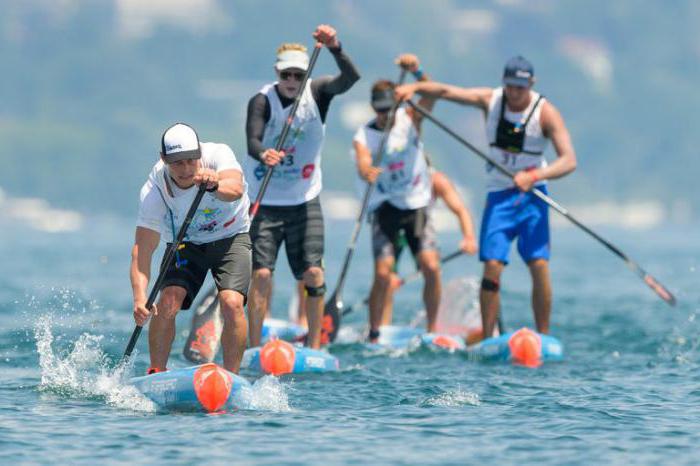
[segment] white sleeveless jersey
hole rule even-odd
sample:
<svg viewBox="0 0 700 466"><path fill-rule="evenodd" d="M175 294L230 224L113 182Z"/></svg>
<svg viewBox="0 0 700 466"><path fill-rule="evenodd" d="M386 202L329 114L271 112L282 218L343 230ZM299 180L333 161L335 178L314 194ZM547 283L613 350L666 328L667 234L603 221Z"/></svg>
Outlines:
<svg viewBox="0 0 700 466"><path fill-rule="evenodd" d="M486 127L487 137L490 144L490 155L493 160L501 164L512 173L527 169L545 167L547 162L543 154L547 146L548 140L543 133L540 122L541 111L546 99L541 99L525 128L525 137L523 147L523 152L513 153L494 146L500 114L501 104L503 97L503 87L494 89L489 105L486 120ZM487 163L486 169L487 173L487 191L499 191L514 187L513 180L495 169L491 164ZM504 109L504 118L513 123L524 123L537 101L540 95L531 90L530 105L522 112L513 112L509 110L507 104ZM538 186L544 184L544 182L537 182Z"/></svg>
<svg viewBox="0 0 700 466"><path fill-rule="evenodd" d="M165 241L172 242L183 223L198 190L197 186L182 190L170 178L166 165L160 160L153 168L141 191L141 201L137 225L159 232ZM232 202L223 201L217 198L214 193L205 193L186 233L185 240L197 244L207 243L248 231L250 226L248 212L250 204L247 192L247 186L244 178L244 195L239 199ZM212 169L218 172L231 169L242 170L231 149L226 144L200 143L202 154L201 160L203 167Z"/></svg>
<svg viewBox="0 0 700 466"><path fill-rule="evenodd" d="M432 194L432 186L431 177L423 151L423 145L411 118L404 108L399 108L396 113L394 125L385 144L384 153L380 166L383 171L378 178L371 197L368 208L370 212L386 200L399 209L417 209L427 206L430 202ZM359 129L353 139L368 148L376 160L384 131L374 129L368 124ZM367 184L362 179L363 191Z"/></svg>
<svg viewBox="0 0 700 466"><path fill-rule="evenodd" d="M320 112L311 92L311 79L309 79L302 95L294 120L284 144L283 149L286 155L275 169L261 201L261 205L282 206L298 205L313 199L319 195L322 187L321 155L325 134L325 124L322 122ZM266 96L270 105L270 118L265 127L262 143L265 148L275 148L293 105L283 108L275 87L276 82L263 87L260 92ZM258 194L262 180L268 167L252 157L247 156L245 166L245 174L250 187L249 196L254 200Z"/></svg>

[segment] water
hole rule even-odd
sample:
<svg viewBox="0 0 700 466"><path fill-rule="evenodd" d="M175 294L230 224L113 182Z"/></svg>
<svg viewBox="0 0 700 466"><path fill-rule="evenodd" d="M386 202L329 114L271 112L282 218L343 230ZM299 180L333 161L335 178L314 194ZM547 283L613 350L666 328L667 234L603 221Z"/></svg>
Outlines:
<svg viewBox="0 0 700 466"><path fill-rule="evenodd" d="M555 230L553 270L555 296L552 332L566 344L567 361L535 369L473 362L457 354L442 354L421 350L372 354L356 343L332 347L344 369L338 373L263 378L257 381L249 407L223 415L162 413L123 383L129 375L142 374L147 364L145 336L139 340L134 366L123 374L112 371L133 328L127 270L133 233L130 221L99 216L88 220L82 231L51 234L4 224L0 284L0 464L119 464L130 463L189 464L320 464L329 463L426 464L519 464L662 463L695 464L699 463L697 419L700 415L698 314L700 299L697 283L700 252L697 226L640 232L600 231L675 292L680 302L675 310L666 306L617 258L576 229ZM510 329L531 323L528 271L515 259L504 275L504 319ZM371 267L365 233L343 296L349 303L364 296ZM397 296L395 321L411 322L420 306L420 284L406 286ZM285 316L292 285L282 260L276 286L276 315ZM333 287L346 237L329 234L328 257L329 286ZM445 277L478 276L479 266L473 259L458 259L445 268ZM170 366L179 368L187 363L180 355L190 314L181 314ZM348 317L345 324L360 329L367 315L359 310ZM456 237L441 237L446 253L456 244ZM350 231L348 222L329 225L335 231Z"/></svg>

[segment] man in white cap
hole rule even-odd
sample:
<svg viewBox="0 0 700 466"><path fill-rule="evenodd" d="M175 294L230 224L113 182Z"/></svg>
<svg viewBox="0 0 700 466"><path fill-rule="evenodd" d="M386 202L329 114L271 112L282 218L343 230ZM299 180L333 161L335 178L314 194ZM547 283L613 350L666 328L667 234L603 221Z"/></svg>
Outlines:
<svg viewBox="0 0 700 466"><path fill-rule="evenodd" d="M550 242L547 205L529 191L535 188L547 193L545 180L563 177L576 169L576 157L569 133L559 112L553 105L532 89L535 82L534 69L531 63L520 55L507 61L504 71L502 88L465 88L434 82L411 84L399 87L396 91L398 99L409 99L416 93L425 96L445 99L479 108L485 113L487 137L491 147L490 156L513 173L515 178L506 176L487 163L487 188L489 192L482 219L480 235L480 259L484 264L480 298L484 336L491 336L496 323L500 306L500 275L508 262L511 243L518 237L518 252L529 267L532 279L532 303L537 330L542 333L548 333L551 310L551 285L549 272ZM543 154L550 139L558 157L549 166Z"/></svg>
<svg viewBox="0 0 700 466"><path fill-rule="evenodd" d="M304 281L308 300L309 333L306 344L317 349L321 343L321 321L323 313L323 298L326 288L323 269L324 227L319 198L322 185L320 163L325 131L325 122L330 103L334 96L344 93L359 79L359 74L349 59L343 52L335 30L327 25L319 25L312 36L328 48L340 69L340 75L308 79L306 89L300 88L310 60L303 45L286 43L279 47L275 67L278 81L265 86L249 102L246 129L249 155L245 165L245 173L250 186L249 195L256 198L267 167L274 167L274 172L251 226L251 234L253 241L253 274L250 293L250 346L260 346L263 320L269 306L270 290L279 248L284 241L289 264L296 279ZM295 98L301 92L301 99L288 136L281 151L274 150Z"/></svg>
<svg viewBox="0 0 700 466"><path fill-rule="evenodd" d="M251 273L251 241L248 233L250 225L248 211L250 205L242 169L231 149L225 144L200 142L195 130L186 124L178 123L168 128L162 136L160 160L156 163L141 190L139 211L130 272L134 303L134 319L141 327L150 317L149 336L150 362L149 373L165 371L175 332L175 316L180 309L188 309L210 270L216 284L224 322L222 339L224 367L233 372L238 372L247 338L247 325L244 309ZM183 247L177 251L176 259L166 271L158 303L151 312L145 308L152 256L162 235L168 243L174 240L196 195L196 185L206 184L207 190L186 233Z"/></svg>

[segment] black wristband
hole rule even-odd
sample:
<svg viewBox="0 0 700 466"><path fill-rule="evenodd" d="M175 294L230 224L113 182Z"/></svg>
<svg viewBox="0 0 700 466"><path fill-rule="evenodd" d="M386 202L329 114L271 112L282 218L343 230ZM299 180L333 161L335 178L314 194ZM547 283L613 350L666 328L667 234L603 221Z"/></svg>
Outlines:
<svg viewBox="0 0 700 466"><path fill-rule="evenodd" d="M219 187L219 183L218 182L211 188L206 189L206 191L212 193L210 192L215 192L217 191Z"/></svg>
<svg viewBox="0 0 700 466"><path fill-rule="evenodd" d="M331 53L336 54L342 52L342 44L339 40L338 42L338 46L334 48L328 47L328 49Z"/></svg>

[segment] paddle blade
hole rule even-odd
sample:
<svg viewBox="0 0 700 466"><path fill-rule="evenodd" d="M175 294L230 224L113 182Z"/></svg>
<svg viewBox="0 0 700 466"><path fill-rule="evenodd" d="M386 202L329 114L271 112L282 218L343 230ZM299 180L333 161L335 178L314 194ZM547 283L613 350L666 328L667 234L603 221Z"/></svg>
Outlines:
<svg viewBox="0 0 700 466"><path fill-rule="evenodd" d="M659 282L655 278L648 274L645 274L643 278L644 282L662 299L672 306L676 306L676 299L674 295L669 291Z"/></svg>
<svg viewBox="0 0 700 466"><path fill-rule="evenodd" d="M341 324L341 315L342 303L338 298L335 292L325 304L321 332L321 344L326 345L335 341Z"/></svg>
<svg viewBox="0 0 700 466"><path fill-rule="evenodd" d="M199 364L212 362L217 354L220 344L220 339L223 328L223 318L221 317L218 300L216 298L216 291L206 298L197 308L193 316L190 332L186 343L183 350L183 355L191 362Z"/></svg>

